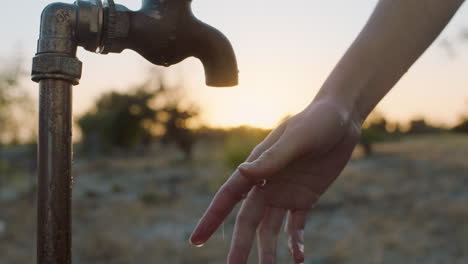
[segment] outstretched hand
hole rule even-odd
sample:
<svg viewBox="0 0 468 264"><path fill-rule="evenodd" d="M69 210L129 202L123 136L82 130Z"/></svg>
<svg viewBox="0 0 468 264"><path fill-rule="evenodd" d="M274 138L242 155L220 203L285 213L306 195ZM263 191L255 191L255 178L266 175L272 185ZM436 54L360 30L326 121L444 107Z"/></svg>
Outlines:
<svg viewBox="0 0 468 264"><path fill-rule="evenodd" d="M304 111L288 119L270 133L268 137L255 148L245 163L241 164L238 168L219 190L195 229L190 239L192 244L197 245L205 243L223 222L239 201L244 200L237 217L228 260L232 264L246 264L256 233L257 237L260 264L275 263L277 238L285 216L287 216L285 230L288 236L289 246L293 258L296 263L304 263L304 241L303 236L307 215L310 210L340 173L348 161L359 138L361 121L345 111L336 102L318 101L313 103Z"/></svg>

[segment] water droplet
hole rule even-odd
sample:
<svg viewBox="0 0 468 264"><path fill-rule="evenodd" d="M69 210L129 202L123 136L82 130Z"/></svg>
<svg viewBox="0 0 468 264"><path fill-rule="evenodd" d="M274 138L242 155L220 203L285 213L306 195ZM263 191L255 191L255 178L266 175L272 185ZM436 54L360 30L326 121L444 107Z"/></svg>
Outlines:
<svg viewBox="0 0 468 264"><path fill-rule="evenodd" d="M259 187L263 187L267 184L267 180L265 179L261 181L258 185Z"/></svg>

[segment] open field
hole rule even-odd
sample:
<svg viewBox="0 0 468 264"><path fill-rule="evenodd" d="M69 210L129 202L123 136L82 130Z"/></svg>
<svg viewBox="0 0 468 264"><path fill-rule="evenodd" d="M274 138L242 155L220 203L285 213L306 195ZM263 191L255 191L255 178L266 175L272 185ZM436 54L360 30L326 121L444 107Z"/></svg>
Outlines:
<svg viewBox="0 0 468 264"><path fill-rule="evenodd" d="M375 145L376 155L367 159L354 158L337 181L322 199L310 217L306 233L306 264L366 263L373 264L395 263L416 264L436 264L441 263L468 264L468 136L458 135L438 135L432 136L409 137L400 141ZM218 160L216 146L202 145L197 148L195 161L191 163L184 162L176 152L163 150L163 155L142 157L125 157L106 159L78 159L75 163L74 173L75 177L73 211L73 251L75 264L120 264L135 263L206 264L225 263L234 219L234 214L203 248L194 248L187 243L190 233L209 202L216 187L227 173ZM35 205L26 193L13 199L0 200L0 264L18 264L35 263ZM291 263L283 236L280 242L278 264Z"/></svg>

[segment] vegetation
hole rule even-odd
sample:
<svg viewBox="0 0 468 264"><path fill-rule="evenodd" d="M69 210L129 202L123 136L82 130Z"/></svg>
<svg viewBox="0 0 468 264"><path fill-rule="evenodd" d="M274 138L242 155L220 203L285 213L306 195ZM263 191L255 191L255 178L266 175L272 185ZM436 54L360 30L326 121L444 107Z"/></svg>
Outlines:
<svg viewBox="0 0 468 264"><path fill-rule="evenodd" d="M227 169L232 170L237 168L240 164L246 160L251 152L255 146L261 142L267 135L270 131L249 127L240 127L231 130L227 133L226 138L224 145L223 158L223 162Z"/></svg>
<svg viewBox="0 0 468 264"><path fill-rule="evenodd" d="M115 148L127 149L137 145L141 145L148 142L151 136L150 130L144 126L145 122L154 122L156 117L156 111L149 107L149 103L155 95L152 92L144 90L142 86L137 89L127 94L112 92L102 95L98 100L93 111L91 111L79 118L78 123L82 131L83 139L83 145L85 149L94 152L107 152Z"/></svg>
<svg viewBox="0 0 468 264"><path fill-rule="evenodd" d="M452 131L459 133L468 133L468 101L467 103L467 112L460 116L458 124L455 125L452 129ZM467 31L468 32L468 28ZM468 35L468 33L466 34Z"/></svg>
<svg viewBox="0 0 468 264"><path fill-rule="evenodd" d="M304 263L347 263L351 264L390 263L418 264L423 263L441 263L466 264L468 259L466 248L468 241L468 210L466 203L468 196L467 158L468 154L468 136L461 134L411 136L394 142L375 143L374 149L383 155L370 160L353 160L313 210L305 235L305 248L313 249ZM106 167L97 159L86 161L78 160L76 164L73 207L73 247L77 263L121 264L145 262L178 264L225 263L234 226L235 214L231 215L203 248L195 248L187 242L193 228L213 197L213 192L208 192L201 181L225 173L218 159L199 166L175 166L169 161L173 158L165 154L151 157L110 157L105 159ZM35 205L19 198L12 200L0 200L0 222L4 223L4 231L0 233L0 263L5 264L34 263L36 242L30 237L36 230ZM196 144L194 153L202 155L225 150L224 139L217 144ZM286 237L281 235L278 242L278 263L290 263ZM191 179L177 183L179 191L175 197L168 191L172 185L167 179L179 175ZM113 191L115 183L125 187L125 192Z"/></svg>
<svg viewBox="0 0 468 264"><path fill-rule="evenodd" d="M169 195L163 194L153 191L147 191L149 192L145 192L140 195L140 201L145 205L150 206L154 206L161 203L166 203L170 201L171 199L171 197Z"/></svg>
<svg viewBox="0 0 468 264"><path fill-rule="evenodd" d="M398 133L399 129L390 132L388 128L391 124L378 112L373 112L365 122L362 129L361 134L360 145L362 146L365 158L372 155L374 151L373 147L375 143L382 142L394 138L392 133Z"/></svg>
<svg viewBox="0 0 468 264"><path fill-rule="evenodd" d="M0 71L0 190L5 187L30 189L34 187L30 173L35 167L35 146L34 142L36 133L35 122L32 122L35 118L32 100L21 85L22 70L19 64L15 62L11 64L4 64ZM29 143L22 146L17 146L25 143Z"/></svg>
<svg viewBox="0 0 468 264"><path fill-rule="evenodd" d="M378 112L373 112L365 122L361 134L360 144L363 148L364 156L368 157L372 155L374 151L374 145L377 143L391 141L400 139L404 136L411 135L415 135L419 136L429 134L435 134L443 132L468 132L468 117L462 117L459 124L450 129L437 126L429 123L423 118L416 118L410 121L407 129L403 130L401 124L387 121L385 117Z"/></svg>
<svg viewBox="0 0 468 264"><path fill-rule="evenodd" d="M34 122L30 122L30 119L34 111L31 106L34 105L30 97L25 90L21 86L22 71L20 66L16 64L11 64L0 70L0 145L13 144L19 143L30 140L31 137L35 137L35 133Z"/></svg>
<svg viewBox="0 0 468 264"><path fill-rule="evenodd" d="M452 130L455 132L464 133L468 133L468 117L461 121L460 122L460 123L455 126L454 126Z"/></svg>
<svg viewBox="0 0 468 264"><path fill-rule="evenodd" d="M128 151L138 147L146 149L155 138L159 138L165 144L173 143L183 151L187 158L191 158L194 141L194 135L187 124L199 114L194 106L184 107L182 103L184 98L181 92L184 88L180 85L171 87L159 80L152 79L126 93L117 92L113 91L102 95L97 101L93 109L78 119L78 124L81 128L83 139L83 149L88 152L95 153L108 153L117 149Z"/></svg>

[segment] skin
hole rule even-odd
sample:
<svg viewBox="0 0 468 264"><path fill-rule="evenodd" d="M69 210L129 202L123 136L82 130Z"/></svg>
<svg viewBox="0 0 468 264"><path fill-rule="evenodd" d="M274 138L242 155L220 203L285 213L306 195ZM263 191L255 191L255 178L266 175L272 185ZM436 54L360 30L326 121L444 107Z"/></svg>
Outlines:
<svg viewBox="0 0 468 264"><path fill-rule="evenodd" d="M380 0L367 24L324 83L318 94L306 109L282 123L261 143L256 147L248 158L221 187L195 229L190 239L191 244L198 245L206 242L230 213L236 204L242 201L242 205L237 217L227 262L231 264L245 264L256 236L258 245L259 263L264 264L276 263L276 241L284 220L286 217L285 231L289 239L289 246L292 257L296 263L304 263L304 241L303 236L308 214L322 195L340 174L347 163L359 139L362 122L377 104L430 45L447 24L464 1L460 0Z"/></svg>

